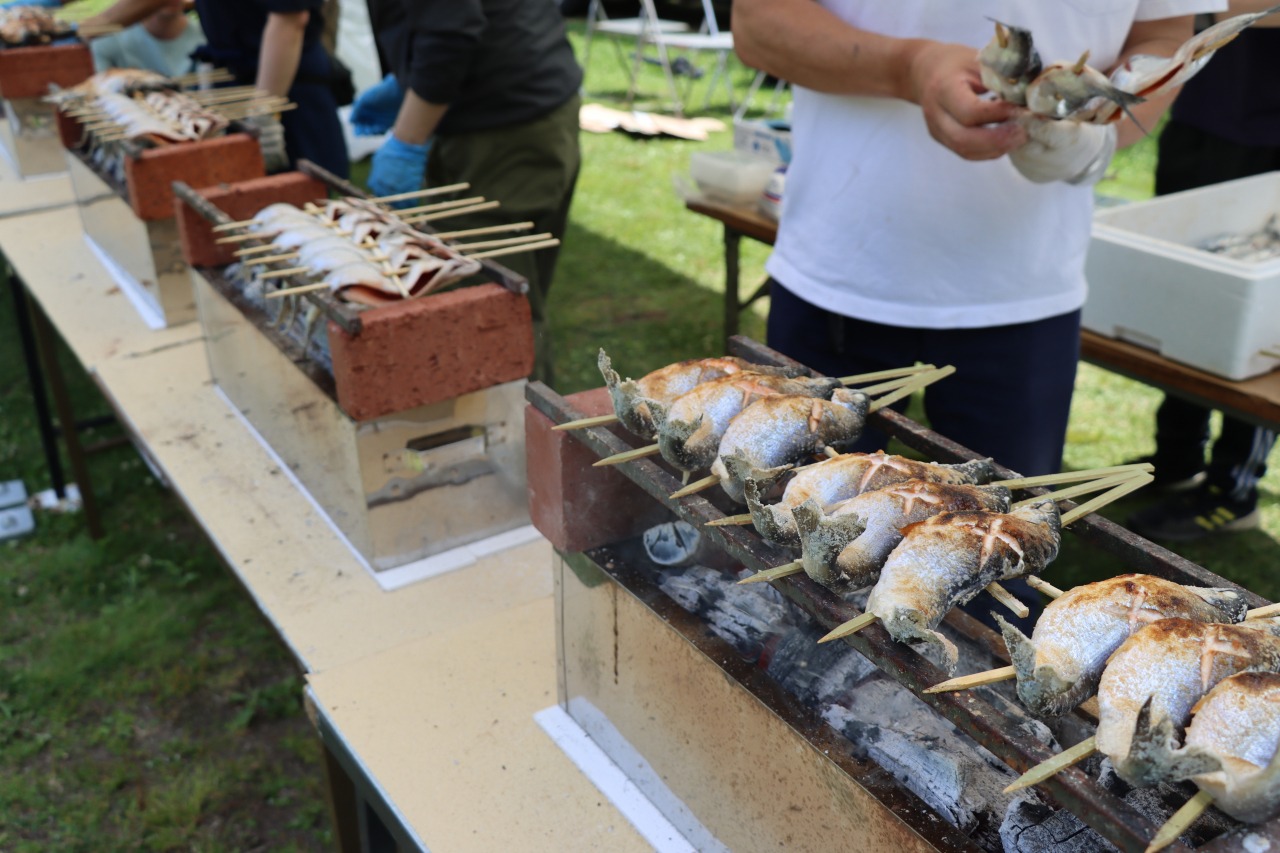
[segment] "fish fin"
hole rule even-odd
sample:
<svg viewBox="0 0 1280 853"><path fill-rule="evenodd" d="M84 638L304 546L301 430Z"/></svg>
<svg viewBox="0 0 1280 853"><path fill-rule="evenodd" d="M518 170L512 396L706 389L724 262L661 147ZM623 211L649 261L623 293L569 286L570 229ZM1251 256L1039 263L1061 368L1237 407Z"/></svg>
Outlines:
<svg viewBox="0 0 1280 853"><path fill-rule="evenodd" d="M650 398L645 398L651 421L655 430L656 431L662 428L666 421L668 412L668 407L658 400ZM700 414L698 424L703 419Z"/></svg>
<svg viewBox="0 0 1280 853"><path fill-rule="evenodd" d="M973 484L985 484L990 482L995 476L994 462L991 458L971 460L963 463L950 464L946 466L970 478Z"/></svg>
<svg viewBox="0 0 1280 853"><path fill-rule="evenodd" d="M1184 780L1223 769L1221 761L1218 757L1202 749L1192 746L1170 753L1162 770L1162 779L1172 782Z"/></svg>
<svg viewBox="0 0 1280 853"><path fill-rule="evenodd" d="M838 572L835 566L836 559L848 544L853 541L866 530L865 520L853 513L837 516L825 516L816 501L810 499L792 510L799 535L802 553L802 562L808 575L826 586L835 580Z"/></svg>
<svg viewBox="0 0 1280 853"><path fill-rule="evenodd" d="M611 389L617 386L621 382L621 378L617 372L611 368L611 360L608 356L605 350L601 348L598 354L598 367L607 386Z"/></svg>
<svg viewBox="0 0 1280 853"><path fill-rule="evenodd" d="M1031 681L1035 679L1035 648L1033 642L1018 628L1010 623L997 613L992 613L1001 631L1020 685L1025 680Z"/></svg>
<svg viewBox="0 0 1280 853"><path fill-rule="evenodd" d="M767 540L776 544L789 545L795 544L797 537L794 523L789 525L786 510L776 505L765 504L763 500L763 489L755 479L749 477L743 481L745 500L752 518L753 524L758 533Z"/></svg>
<svg viewBox="0 0 1280 853"><path fill-rule="evenodd" d="M1244 619L1248 609L1248 602L1235 590L1227 588L1207 588L1187 586L1187 590L1218 610L1224 615L1223 621L1231 623L1238 622Z"/></svg>
<svg viewBox="0 0 1280 853"><path fill-rule="evenodd" d="M730 477L742 483L751 480L755 480L759 489L759 494L763 495L794 466L789 464L767 469L760 469L753 466L744 453L739 450L734 454L720 457Z"/></svg>
<svg viewBox="0 0 1280 853"><path fill-rule="evenodd" d="M1118 768L1126 782L1140 787L1150 785L1164 778L1176 755L1176 741L1173 721L1167 716L1163 716L1152 725L1151 718L1154 696L1149 696L1142 706L1136 718L1128 752Z"/></svg>

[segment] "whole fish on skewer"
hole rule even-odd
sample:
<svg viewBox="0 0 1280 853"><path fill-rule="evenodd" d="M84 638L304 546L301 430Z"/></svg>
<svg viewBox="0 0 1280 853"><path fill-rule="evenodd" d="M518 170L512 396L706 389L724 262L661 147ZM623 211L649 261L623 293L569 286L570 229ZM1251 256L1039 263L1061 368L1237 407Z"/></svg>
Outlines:
<svg viewBox="0 0 1280 853"><path fill-rule="evenodd" d="M996 614L1016 672L1018 697L1036 717L1056 717L1068 712L1095 692L1107 660L1136 630L1154 620L1175 617L1202 622L1234 623L1244 619L1248 604L1234 589L1185 586L1145 574L1127 574L1071 589L1047 605L1038 620L1030 638Z"/></svg>
<svg viewBox="0 0 1280 853"><path fill-rule="evenodd" d="M1000 485L985 486L910 480L867 492L836 504L826 515L814 499L807 500L793 511L801 545L803 568L810 578L840 594L852 592L875 583L889 555L904 538L903 528L945 512L978 511L1008 512L1010 504L1010 490Z"/></svg>
<svg viewBox="0 0 1280 853"><path fill-rule="evenodd" d="M1142 102L1146 99L1117 87L1101 72L1087 64L1088 54L1087 50L1075 63L1057 62L1047 66L1025 89L1026 105L1031 112L1039 116L1055 119L1089 120L1086 116L1095 116L1104 104L1112 104L1127 112L1129 107Z"/></svg>
<svg viewBox="0 0 1280 853"><path fill-rule="evenodd" d="M659 418L658 445L663 458L678 469L691 472L706 468L714 462L723 436L732 421L749 405L762 397L785 394L822 398L829 397L841 384L838 379L776 376L748 370L702 383L676 399Z"/></svg>
<svg viewBox="0 0 1280 853"><path fill-rule="evenodd" d="M871 401L867 394L840 387L829 400L797 395L766 396L751 404L732 420L720 442L717 458L710 469L729 496L740 503L744 501L745 491L744 479L754 471L788 466L830 448L837 451L853 444L862 435Z"/></svg>
<svg viewBox="0 0 1280 853"><path fill-rule="evenodd" d="M903 529L904 538L890 554L866 603L866 614L875 616L891 635L900 641L920 640L942 646L948 670L953 672L958 655L955 645L935 629L952 607L968 602L994 582L1037 573L1057 556L1061 538L1061 521L1055 501L1049 498L1009 513L979 511L943 513Z"/></svg>
<svg viewBox="0 0 1280 853"><path fill-rule="evenodd" d="M1246 672L1227 677L1211 689L1192 709L1193 719L1186 731L1185 746L1170 758L1167 773L1168 781L1193 780L1201 790L1210 793L1217 808L1245 823L1262 823L1280 814L1280 673Z"/></svg>
<svg viewBox="0 0 1280 853"><path fill-rule="evenodd" d="M812 499L824 513L838 503L866 492L909 480L926 480L931 482L961 484L982 484L990 481L995 473L991 458L953 464L919 461L878 451L873 453L852 453L829 459L799 470L787 484L779 502L765 505L763 498L767 488L791 468L752 471L744 480L744 493L756 530L767 540L778 545L799 545L799 538L792 510Z"/></svg>
<svg viewBox="0 0 1280 853"><path fill-rule="evenodd" d="M1176 617L1158 620L1138 630L1115 651L1102 673L1097 692L1100 713L1096 738L1097 749L1109 757L1119 776L1137 787L1162 781L1178 748L1178 734L1188 722L1194 705L1216 684L1231 675L1246 671L1280 672L1280 619L1257 619L1237 625L1211 624ZM1192 771L1190 756L1182 756L1181 773Z"/></svg>
<svg viewBox="0 0 1280 853"><path fill-rule="evenodd" d="M993 20L995 27L995 36L979 53L979 68L983 85L1007 101L1021 105L1026 105L1026 88L1042 71L1042 60L1033 43L1032 35L1029 30L1005 24Z"/></svg>
<svg viewBox="0 0 1280 853"><path fill-rule="evenodd" d="M701 383L747 370L772 375L795 376L804 375L804 368L788 368L759 365L734 357L711 358L683 361L658 369L638 379L624 379L612 368L611 361L603 349L599 351L598 366L610 393L616 415L625 428L644 439L653 439L667 407Z"/></svg>

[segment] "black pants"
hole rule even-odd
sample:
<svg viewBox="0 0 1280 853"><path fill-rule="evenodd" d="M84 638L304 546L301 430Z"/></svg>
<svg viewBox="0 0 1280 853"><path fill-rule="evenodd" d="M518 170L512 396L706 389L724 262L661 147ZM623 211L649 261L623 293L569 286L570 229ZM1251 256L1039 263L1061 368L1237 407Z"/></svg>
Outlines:
<svg viewBox="0 0 1280 853"><path fill-rule="evenodd" d="M1171 120L1161 133L1156 174L1156 194L1162 195L1280 169L1280 147L1246 146L1211 134L1192 126ZM1235 500L1253 500L1256 496L1256 485L1265 474L1267 458L1276 438L1275 432L1224 415L1222 432L1213 446L1208 471L1209 482L1230 493ZM1156 457L1177 470L1195 470L1203 466L1210 435L1210 409L1168 395L1158 409L1156 420Z"/></svg>
<svg viewBox="0 0 1280 853"><path fill-rule="evenodd" d="M1024 475L1055 473L1060 469L1079 351L1080 311L1034 322L974 329L926 329L889 326L845 317L806 302L772 279L768 345L826 375L841 376L924 363L956 366L956 373L929 387L924 394L926 415L935 431ZM877 431L863 438L859 451L883 448L887 438Z"/></svg>

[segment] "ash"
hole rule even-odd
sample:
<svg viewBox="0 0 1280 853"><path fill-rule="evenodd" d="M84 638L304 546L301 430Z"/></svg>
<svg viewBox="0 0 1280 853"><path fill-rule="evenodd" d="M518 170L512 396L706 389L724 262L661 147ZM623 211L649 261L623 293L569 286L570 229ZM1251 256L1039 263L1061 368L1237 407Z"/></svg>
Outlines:
<svg viewBox="0 0 1280 853"><path fill-rule="evenodd" d="M655 547L663 566L658 586L684 608L697 616L744 659L751 661L852 743L855 752L873 761L984 850L1026 853L1081 853L1116 849L1067 810L1051 807L1033 789L1008 795L1002 791L1017 775L912 693L888 677L858 651L843 643L817 644L822 632L809 616L767 584L737 585L750 572L725 572L697 564L682 565L689 555L674 554L673 539L688 542L691 550L699 543L664 532L646 537L646 545ZM1092 770L1103 773L1103 783L1160 825L1186 798L1186 791L1166 786L1147 790L1130 790L1096 758ZM1026 732L1056 750L1060 748L1047 726L1025 715L1008 684L981 688L984 699L1000 710L1025 719ZM989 669L995 662L984 652L953 633L961 654L960 672ZM1201 832L1204 818L1194 827L1197 837L1217 835L1222 825ZM849 599L858 607L865 601L865 594ZM919 650L928 657L936 647L925 645Z"/></svg>
<svg viewBox="0 0 1280 853"><path fill-rule="evenodd" d="M306 357L332 375L332 362L328 336L324 330L327 321L319 309L299 295L266 300L263 282L252 273L252 266L240 262L227 267L226 276L237 285L244 299L265 314L273 327L296 343L306 353Z"/></svg>

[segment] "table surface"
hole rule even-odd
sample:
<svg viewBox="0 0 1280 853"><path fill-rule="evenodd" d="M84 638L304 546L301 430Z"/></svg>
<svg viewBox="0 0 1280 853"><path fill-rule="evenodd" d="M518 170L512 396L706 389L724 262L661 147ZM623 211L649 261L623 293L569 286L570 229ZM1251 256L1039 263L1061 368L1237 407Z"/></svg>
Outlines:
<svg viewBox="0 0 1280 853"><path fill-rule="evenodd" d="M25 179L19 177L6 152L0 151L0 185L5 189L0 194L0 218L29 212L66 206L74 203L75 199L68 174L64 172Z"/></svg>
<svg viewBox="0 0 1280 853"><path fill-rule="evenodd" d="M229 567L310 676L335 673L315 683L341 730L358 735L350 746L374 779L393 797L392 806L420 837L439 839L439 850L480 849L471 839L480 820L485 831L525 850L530 838L546 838L545 849L573 847L568 839L595 838L629 850L630 825L555 748L529 715L556 702L550 545L543 539L479 559L475 564L386 593L213 387L198 324L150 331L86 245L74 207L0 220L0 247L78 359L92 375L136 441L209 536ZM453 761L441 762L441 744L472 743L520 757L525 771L494 780L464 768L452 779L472 792L472 803L443 795L435 780L449 777ZM454 670L455 646L475 631L491 633L494 644L479 670ZM342 690L376 672L379 690L367 690L359 702L347 701ZM453 704L439 704L434 679L449 677ZM26 196L30 184L0 184L0 197ZM502 738L474 727L503 719ZM412 656L419 648L431 650L422 661ZM359 710L359 725L342 714ZM500 630L509 614L519 623Z"/></svg>
<svg viewBox="0 0 1280 853"><path fill-rule="evenodd" d="M1244 420L1280 429L1280 370L1238 382L1213 375L1168 359L1150 350L1084 330L1082 334L1082 359L1176 395L1232 414ZM776 241L777 225L751 208L736 207L702 200L685 202L687 209L721 222L725 227L768 244Z"/></svg>

